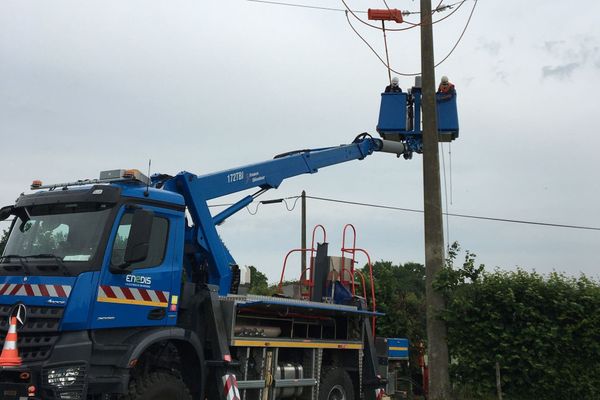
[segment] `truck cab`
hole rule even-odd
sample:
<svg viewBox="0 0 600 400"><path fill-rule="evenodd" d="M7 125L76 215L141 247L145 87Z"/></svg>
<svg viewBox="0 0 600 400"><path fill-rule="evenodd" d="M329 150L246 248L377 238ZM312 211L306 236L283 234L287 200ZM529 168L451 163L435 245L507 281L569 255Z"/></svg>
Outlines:
<svg viewBox="0 0 600 400"><path fill-rule="evenodd" d="M181 288L185 223L185 206L181 195L145 186L143 180L133 179L126 181L120 177L115 181L109 177L96 184L61 188L21 196L14 205L1 210L5 216L14 216L3 256L0 261L0 329L7 332L9 318L22 303L27 311L17 327L20 356L29 373L21 376L2 371L0 377L2 383L14 376L11 388L2 393L4 399L32 394L41 398L81 398L64 396L64 389L71 393L81 378L95 374L91 356L96 343L91 332L101 329L105 337L114 329L175 326L177 319L177 297Z"/></svg>

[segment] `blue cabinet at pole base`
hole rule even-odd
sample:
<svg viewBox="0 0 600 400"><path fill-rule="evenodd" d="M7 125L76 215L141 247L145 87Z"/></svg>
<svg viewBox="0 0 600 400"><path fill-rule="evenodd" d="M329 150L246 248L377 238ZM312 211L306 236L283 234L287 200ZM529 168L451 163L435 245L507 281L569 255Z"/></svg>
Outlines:
<svg viewBox="0 0 600 400"><path fill-rule="evenodd" d="M388 358L391 360L407 360L409 357L409 340L405 338L387 338L388 350Z"/></svg>

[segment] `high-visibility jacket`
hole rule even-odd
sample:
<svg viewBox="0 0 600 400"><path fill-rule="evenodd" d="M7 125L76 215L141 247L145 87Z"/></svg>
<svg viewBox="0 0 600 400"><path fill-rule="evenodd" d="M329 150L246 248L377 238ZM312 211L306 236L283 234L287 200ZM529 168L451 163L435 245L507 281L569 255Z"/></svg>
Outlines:
<svg viewBox="0 0 600 400"><path fill-rule="evenodd" d="M438 93L451 94L455 93L455 85L449 82L445 86L444 84L440 84L438 88Z"/></svg>

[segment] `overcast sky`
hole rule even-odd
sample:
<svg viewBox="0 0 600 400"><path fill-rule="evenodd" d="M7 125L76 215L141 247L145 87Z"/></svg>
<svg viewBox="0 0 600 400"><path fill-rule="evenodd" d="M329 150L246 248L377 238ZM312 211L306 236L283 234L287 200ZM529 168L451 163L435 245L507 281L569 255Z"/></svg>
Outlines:
<svg viewBox="0 0 600 400"><path fill-rule="evenodd" d="M1 0L0 5L0 134L2 154L0 205L10 204L36 178L48 183L96 177L101 169L146 168L151 157L154 171L172 174L185 170L200 174L268 159L283 151L348 143L361 131L375 134L380 94L387 81L387 71L350 28L343 13L254 3L241 0L165 1L43 1ZM598 133L600 54L599 2L595 1L479 0L469 27L453 55L436 70L437 77L448 75L459 91L460 139L452 144L452 201L449 212L482 216L600 227ZM476 253L488 268L554 270L598 277L600 232L449 218L449 239ZM310 195L418 209L422 209L422 156L409 161L377 153L366 159L323 169L318 174L291 179L263 198L295 196L305 189ZM358 231L358 246L367 249L375 260L424 262L423 214L376 209L308 200L308 223L326 225L331 250L339 252L343 224L352 222ZM289 213L282 204L260 206L255 216L243 210L219 228L225 242L240 265L256 265L275 281L287 251L300 245L300 206ZM420 71L419 29L388 34L391 66L402 72ZM475 1L468 0L454 15L434 26L436 60L442 59L456 43ZM356 27L379 53L384 50L381 33L354 21ZM419 1L387 0L390 7L418 12ZM353 9L383 8L382 1L349 1ZM296 3L342 8L341 2L300 0ZM443 149L449 194L450 160L447 144ZM401 87L411 87L414 78L400 78ZM292 260L290 279L297 275L298 260Z"/></svg>

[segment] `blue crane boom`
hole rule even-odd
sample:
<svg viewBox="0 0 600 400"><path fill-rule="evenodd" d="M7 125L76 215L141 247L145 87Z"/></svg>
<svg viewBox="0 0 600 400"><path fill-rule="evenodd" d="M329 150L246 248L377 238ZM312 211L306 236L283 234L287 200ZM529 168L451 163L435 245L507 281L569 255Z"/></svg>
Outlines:
<svg viewBox="0 0 600 400"><path fill-rule="evenodd" d="M405 154L408 150L403 143L373 138L367 135L359 135L353 143L331 147L286 153L271 160L200 176L187 172L182 172L165 180L161 175L154 175L153 180L154 186L159 186L167 190L179 193L183 196L194 225L189 233L206 255L208 266L208 282L219 286L221 295L227 294L231 285L231 268L235 261L219 237L215 226L251 203L259 195L270 189L277 188L284 180L301 174L316 173L321 168L355 160L360 160L376 152L386 152L398 155ZM207 201L220 197L246 190L259 187L259 192L243 198L225 210L213 217L209 210Z"/></svg>

